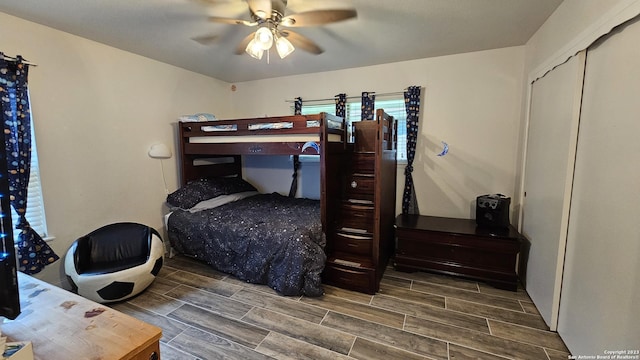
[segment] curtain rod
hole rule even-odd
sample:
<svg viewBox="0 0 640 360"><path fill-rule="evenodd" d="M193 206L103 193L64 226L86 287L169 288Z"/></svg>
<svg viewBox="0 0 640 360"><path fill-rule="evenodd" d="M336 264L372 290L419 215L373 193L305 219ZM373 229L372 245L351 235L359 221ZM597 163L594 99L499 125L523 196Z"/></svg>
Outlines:
<svg viewBox="0 0 640 360"><path fill-rule="evenodd" d="M17 62L18 60L18 58L17 57L13 57L2 53L0 53L0 58L13 62ZM23 58L22 61L25 64L30 66L37 67L38 65L27 60Z"/></svg>
<svg viewBox="0 0 640 360"><path fill-rule="evenodd" d="M388 96L401 95L405 93L403 92L400 91L396 92L383 93L367 92L373 94L377 96ZM335 101L335 96L334 98L318 99L305 100L303 99L302 103L309 102L316 102L331 101ZM361 99L361 96L347 96L346 99ZM287 102L291 103L295 102L295 99L291 100L286 99L285 102ZM406 90L408 89L403 89Z"/></svg>

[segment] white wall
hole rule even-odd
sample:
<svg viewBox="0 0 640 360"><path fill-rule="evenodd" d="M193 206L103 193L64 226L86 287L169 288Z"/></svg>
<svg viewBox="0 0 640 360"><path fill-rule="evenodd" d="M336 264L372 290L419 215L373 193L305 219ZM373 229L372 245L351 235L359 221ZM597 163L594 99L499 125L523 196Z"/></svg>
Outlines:
<svg viewBox="0 0 640 360"><path fill-rule="evenodd" d="M550 70L550 66L554 66L567 59L567 54L573 55L593 41L593 34L599 32L603 34L609 31L612 23L617 25L637 14L640 4L639 0L611 0L607 1L595 0L564 0L556 10L526 44L526 68L528 74L538 69Z"/></svg>
<svg viewBox="0 0 640 360"><path fill-rule="evenodd" d="M523 47L506 48L336 71L238 83L237 90L233 95L234 113L237 117L269 116L289 114L291 103L285 102L299 96L305 99L331 98L338 93L359 97L362 91L374 91L378 93L398 92L411 85L423 85L423 98L419 140L413 175L421 214L467 218L475 217L475 199L478 195L498 192L508 195L514 195L517 154L524 55ZM291 165L284 160L280 162L281 177L273 178L274 183L264 187L276 189L290 182ZM398 174L398 202L404 183L404 166L400 166ZM442 148L441 141L446 141L450 147L450 153L443 157L435 156ZM249 169L250 177L263 178L256 169Z"/></svg>
<svg viewBox="0 0 640 360"><path fill-rule="evenodd" d="M589 0L565 0L547 20L543 27L540 28L528 42L526 47L527 63L528 68L533 69L545 62L561 49L571 42L588 26L592 23L605 12L614 6L616 2L621 2L625 0L613 1Z"/></svg>
<svg viewBox="0 0 640 360"><path fill-rule="evenodd" d="M180 115L197 112L212 112L222 116L230 116L229 102L230 90L229 84L17 18L0 13L1 51L11 55L19 54L38 65L30 70L29 82L35 130L39 154L42 186L49 233L56 238L50 244L61 258L75 239L104 224L119 221L140 222L161 229L165 190L160 161L147 157L148 146L163 141L175 151L176 134L173 124ZM177 160L175 156L163 162L168 190L177 188ZM58 261L37 276L55 284L60 283L63 275L61 268L63 261Z"/></svg>

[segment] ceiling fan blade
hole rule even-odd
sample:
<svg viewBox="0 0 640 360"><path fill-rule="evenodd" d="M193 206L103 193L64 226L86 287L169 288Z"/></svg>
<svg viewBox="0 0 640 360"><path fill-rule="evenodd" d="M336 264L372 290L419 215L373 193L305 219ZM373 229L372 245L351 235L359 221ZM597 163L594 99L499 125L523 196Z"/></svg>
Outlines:
<svg viewBox="0 0 640 360"><path fill-rule="evenodd" d="M313 26L342 21L357 17L357 11L354 9L334 9L332 10L314 10L290 15L283 17L280 23L281 25L289 27L296 27Z"/></svg>
<svg viewBox="0 0 640 360"><path fill-rule="evenodd" d="M207 18L212 22L223 23L227 24L242 25L251 26L255 26L259 23L240 19L235 19L219 17L212 17L214 16Z"/></svg>
<svg viewBox="0 0 640 360"><path fill-rule="evenodd" d="M209 46L214 44L221 38L217 35L203 35L205 36L201 36L190 38L194 41L204 46Z"/></svg>
<svg viewBox="0 0 640 360"><path fill-rule="evenodd" d="M315 42L308 38L300 34L290 31L286 30L284 31L280 31L280 34L288 39L295 47L308 52L316 55L320 54L324 52L324 50L318 46Z"/></svg>
<svg viewBox="0 0 640 360"><path fill-rule="evenodd" d="M253 14L262 19L270 19L272 12L272 5L271 0L246 0L252 13Z"/></svg>
<svg viewBox="0 0 640 360"><path fill-rule="evenodd" d="M237 55L241 55L245 53L245 50L249 43L255 36L255 32L253 32L250 34L241 41L237 46L234 53Z"/></svg>

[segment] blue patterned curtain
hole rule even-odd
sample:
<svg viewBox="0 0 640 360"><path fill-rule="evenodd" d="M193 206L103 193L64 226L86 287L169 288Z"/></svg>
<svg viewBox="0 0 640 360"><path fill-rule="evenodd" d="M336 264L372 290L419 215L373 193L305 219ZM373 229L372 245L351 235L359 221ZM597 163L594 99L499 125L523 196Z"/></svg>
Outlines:
<svg viewBox="0 0 640 360"><path fill-rule="evenodd" d="M297 186L298 172L300 165L299 158L296 154L293 158L293 168L292 183L290 188L289 197L295 197L297 190ZM294 103L294 115L302 115L302 97L296 97Z"/></svg>
<svg viewBox="0 0 640 360"><path fill-rule="evenodd" d="M335 115L339 117L345 118L346 112L346 95L345 93L341 93L337 95L335 95L335 102L336 106Z"/></svg>
<svg viewBox="0 0 640 360"><path fill-rule="evenodd" d="M402 214L419 214L419 210L412 177L413 167L412 165L415 157L416 147L418 132L418 128L420 105L420 94L421 88L418 86L410 86L404 93L406 116L406 123L407 129L406 133L407 157L407 165L405 169L405 184L402 202Z"/></svg>
<svg viewBox="0 0 640 360"><path fill-rule="evenodd" d="M292 183L290 189L289 196L290 198L294 198L297 192L298 184L298 171L300 167L299 155L294 155L293 158L293 166Z"/></svg>
<svg viewBox="0 0 640 360"><path fill-rule="evenodd" d="M301 115L302 107L302 101L301 97L296 97L294 103L294 115Z"/></svg>
<svg viewBox="0 0 640 360"><path fill-rule="evenodd" d="M374 120L375 93L374 92L362 92L361 105L361 120Z"/></svg>
<svg viewBox="0 0 640 360"><path fill-rule="evenodd" d="M18 237L18 269L27 274L34 274L39 272L47 265L54 262L59 258L40 236L30 226L25 216L27 207L27 193L30 173L31 157L31 123L27 82L28 72L28 65L24 63L22 57L18 56L16 62L5 60L4 54L0 53L0 94L5 137L5 144L8 167L9 188L11 205L19 216L19 221L15 228L21 230Z"/></svg>

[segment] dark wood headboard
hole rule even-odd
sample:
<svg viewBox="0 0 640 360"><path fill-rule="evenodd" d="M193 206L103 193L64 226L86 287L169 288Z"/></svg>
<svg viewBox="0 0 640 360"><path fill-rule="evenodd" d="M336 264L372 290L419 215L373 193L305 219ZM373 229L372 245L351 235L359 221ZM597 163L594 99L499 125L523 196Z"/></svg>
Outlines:
<svg viewBox="0 0 640 360"><path fill-rule="evenodd" d="M182 154L181 184L184 185L188 182L202 178L235 176L242 177L241 155L227 155L223 156L209 155Z"/></svg>

